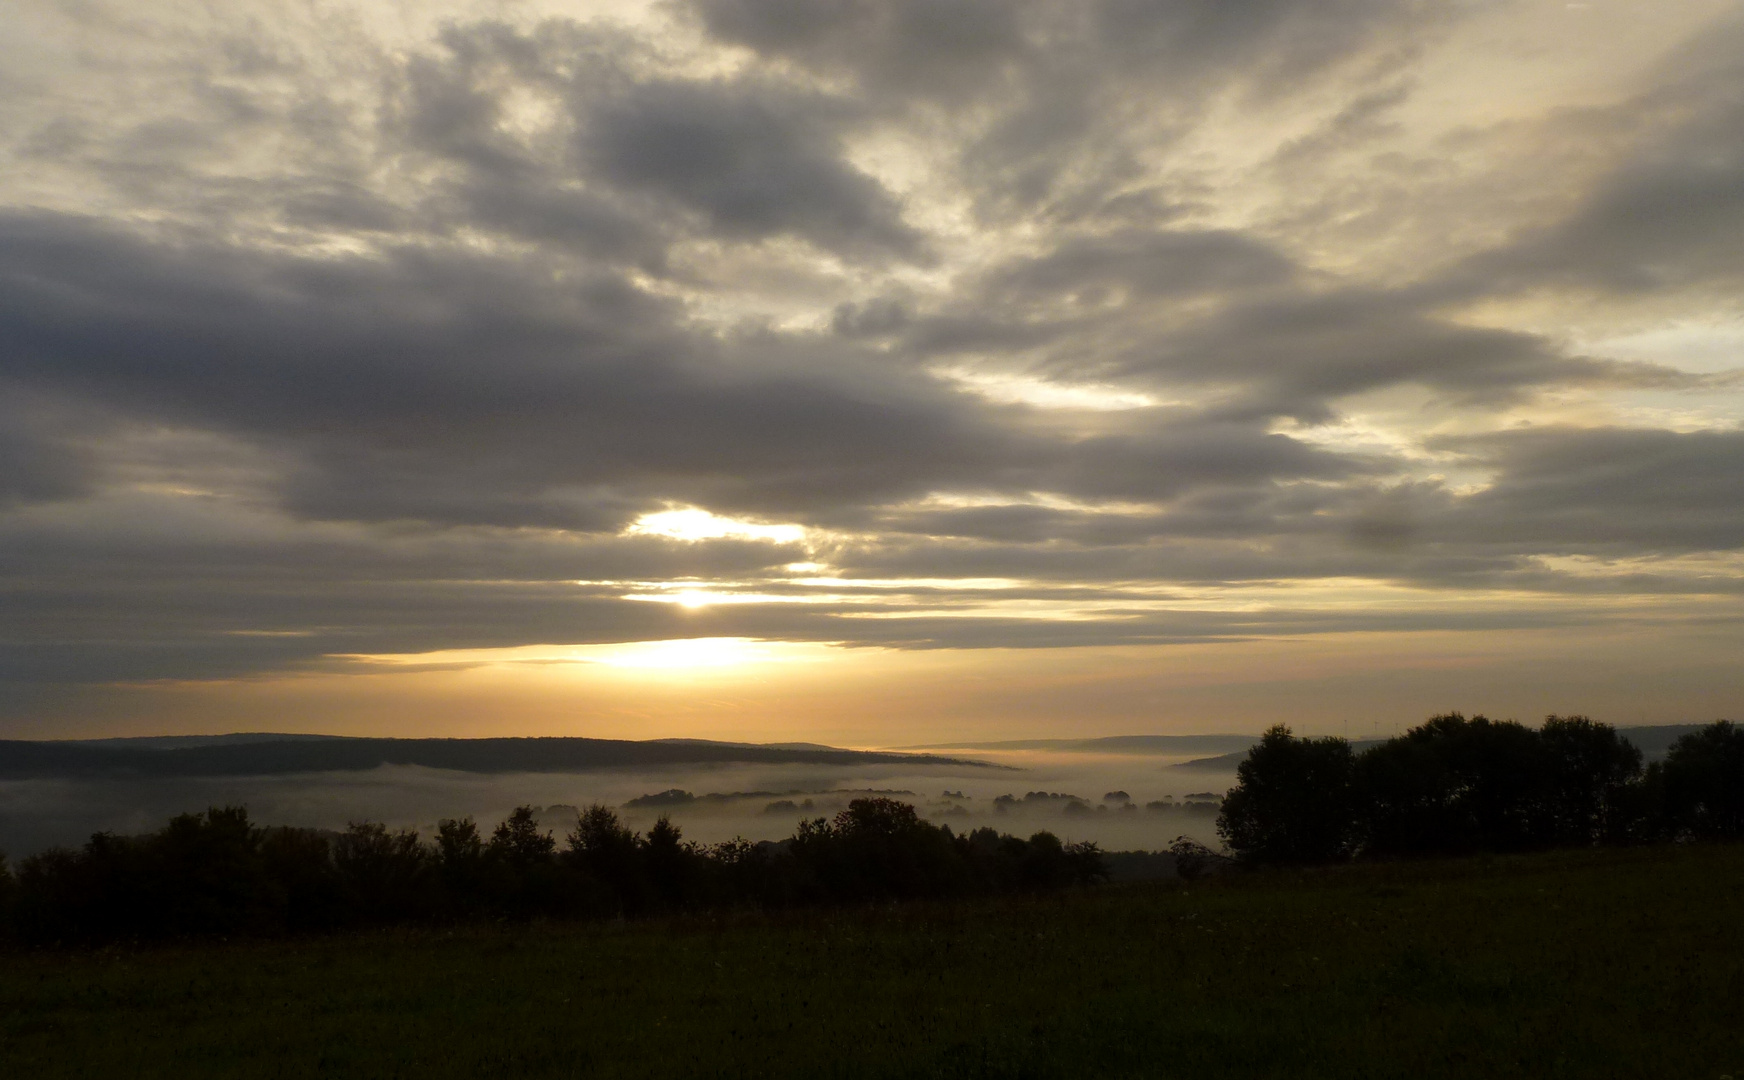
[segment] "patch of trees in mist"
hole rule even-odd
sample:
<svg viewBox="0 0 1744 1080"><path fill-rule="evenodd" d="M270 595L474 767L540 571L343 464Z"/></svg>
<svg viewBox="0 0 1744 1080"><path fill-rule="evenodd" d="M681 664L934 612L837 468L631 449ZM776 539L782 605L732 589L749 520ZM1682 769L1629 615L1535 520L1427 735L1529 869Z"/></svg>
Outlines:
<svg viewBox="0 0 1744 1080"><path fill-rule="evenodd" d="M550 918L603 918L708 910L753 909L1059 890L1106 879L1103 854L1094 843L1065 843L1046 831L1025 840L983 828L962 835L921 819L913 806L887 798L862 798L834 816L804 821L787 841L754 843L741 839L706 847L682 840L680 829L664 816L641 836L601 804L582 811L563 845L539 826L532 807L520 807L486 837L471 818L442 820L433 843L378 823L353 823L344 833L254 825L243 808L215 808L174 818L161 831L137 838L97 833L80 850L54 849L23 860L13 875L0 857L0 920L15 940L26 944L115 942L202 936L265 935L380 925Z"/></svg>
<svg viewBox="0 0 1744 1080"><path fill-rule="evenodd" d="M1093 814L1137 814L1141 812L1140 805L1124 790L1107 792L1099 805L1092 806L1089 800L1073 794L1042 791L1030 791L1020 798L1010 794L1001 795L992 800L995 813L1059 808L1066 817ZM1212 816L1218 812L1220 801L1212 791L1188 794L1179 804L1171 796L1143 803L1143 812L1150 813L1182 812L1194 815Z"/></svg>
<svg viewBox="0 0 1744 1080"><path fill-rule="evenodd" d="M1549 717L1540 729L1456 713L1433 718L1400 736L1359 752L1340 738L1295 738L1286 726L1272 727L1238 767L1236 785L1223 800L1218 833L1239 859L1252 864L1323 864L1358 858L1526 851L1558 847L1744 837L1744 729L1723 720L1679 737L1662 760L1643 767L1643 753L1613 728L1583 717Z"/></svg>

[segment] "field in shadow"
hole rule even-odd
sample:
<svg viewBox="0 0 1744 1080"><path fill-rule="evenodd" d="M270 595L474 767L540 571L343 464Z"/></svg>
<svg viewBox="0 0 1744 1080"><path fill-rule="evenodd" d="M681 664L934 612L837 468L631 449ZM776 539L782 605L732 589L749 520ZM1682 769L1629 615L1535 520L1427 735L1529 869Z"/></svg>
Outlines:
<svg viewBox="0 0 1744 1080"><path fill-rule="evenodd" d="M264 943L8 955L0 966L0 1072L14 1076L496 1076L1393 1077L1498 1076L1718 1077L1744 1068L1744 928L1735 907L1744 879L1744 846L1695 844L1238 874L1211 881L1107 887L1042 897L608 924L383 932Z"/></svg>

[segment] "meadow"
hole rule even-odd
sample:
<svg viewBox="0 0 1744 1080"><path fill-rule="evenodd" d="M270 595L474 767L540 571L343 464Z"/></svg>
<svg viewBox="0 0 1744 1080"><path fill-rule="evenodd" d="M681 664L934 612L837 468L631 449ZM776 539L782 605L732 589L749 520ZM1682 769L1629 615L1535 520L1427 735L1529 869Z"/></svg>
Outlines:
<svg viewBox="0 0 1744 1080"><path fill-rule="evenodd" d="M380 931L279 940L16 952L0 956L0 1076L1065 1077L1719 1077L1744 1075L1744 846L1685 844L1230 874L1213 880L1105 886L1050 895L616 922Z"/></svg>

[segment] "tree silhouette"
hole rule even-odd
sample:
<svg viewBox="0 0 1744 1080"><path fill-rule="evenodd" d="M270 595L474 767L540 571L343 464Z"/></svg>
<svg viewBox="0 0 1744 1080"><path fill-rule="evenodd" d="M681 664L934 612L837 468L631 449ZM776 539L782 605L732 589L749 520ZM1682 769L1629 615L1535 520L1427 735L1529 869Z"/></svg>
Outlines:
<svg viewBox="0 0 1744 1080"><path fill-rule="evenodd" d="M487 848L489 855L518 869L525 869L549 861L557 843L549 833L540 831L533 809L524 805L516 808L509 817L496 827Z"/></svg>
<svg viewBox="0 0 1744 1080"><path fill-rule="evenodd" d="M483 902L502 916L526 919L536 914L555 911L561 906L562 885L554 859L556 842L550 833L541 830L531 807L522 805L494 829L490 840L484 847L483 873L485 884ZM457 825L453 833L458 852L468 847L464 825Z"/></svg>
<svg viewBox="0 0 1744 1080"><path fill-rule="evenodd" d="M1558 717L1549 715L1539 733L1552 769L1550 806L1552 842L1567 845L1582 845L1623 838L1629 831L1627 792L1642 774L1642 753L1610 727L1581 716Z"/></svg>
<svg viewBox="0 0 1744 1080"><path fill-rule="evenodd" d="M1673 831L1699 838L1715 839L1744 837L1744 729L1723 719L1680 738L1669 751L1663 765L1663 785L1666 815Z"/></svg>
<svg viewBox="0 0 1744 1080"><path fill-rule="evenodd" d="M259 849L263 870L276 894L279 926L292 931L323 929L339 925L348 918L348 907L327 835L312 829L277 827L262 830Z"/></svg>
<svg viewBox="0 0 1744 1080"><path fill-rule="evenodd" d="M950 831L921 820L914 806L884 797L854 799L827 824L821 819L801 823L790 845L791 853L812 874L826 896L844 900L863 900L950 894L966 884L967 875Z"/></svg>
<svg viewBox="0 0 1744 1080"><path fill-rule="evenodd" d="M472 817L460 819L443 819L438 822L437 846L439 858L444 866L458 868L474 865L483 859L484 853L484 843Z"/></svg>
<svg viewBox="0 0 1744 1080"><path fill-rule="evenodd" d="M265 918L269 887L258 857L260 838L243 807L209 808L204 814L184 814L173 818L162 832L142 843L105 837L107 853L135 866L144 886L135 902L144 907L159 906L153 920L173 934L232 933L247 929Z"/></svg>
<svg viewBox="0 0 1744 1080"><path fill-rule="evenodd" d="M17 885L5 853L0 851L0 927L9 926L17 891Z"/></svg>
<svg viewBox="0 0 1744 1080"><path fill-rule="evenodd" d="M1547 846L1556 839L1552 761L1537 733L1513 721L1495 721L1453 713L1437 717L1361 755L1356 772L1365 850L1377 854L1455 854L1482 850L1505 851Z"/></svg>
<svg viewBox="0 0 1744 1080"><path fill-rule="evenodd" d="M1226 795L1217 824L1218 835L1240 858L1259 863L1317 863L1344 859L1353 852L1357 836L1353 789L1355 758L1349 743L1338 738L1296 739L1287 726L1278 725L1269 729L1238 767L1236 786Z"/></svg>
<svg viewBox="0 0 1744 1080"><path fill-rule="evenodd" d="M450 916L465 915L503 901L502 894L513 891L513 870L507 867L495 867L487 856L487 847L473 818L444 818L438 822L434 857L441 886L441 905ZM500 875L493 874L493 870L502 870Z"/></svg>
<svg viewBox="0 0 1744 1080"><path fill-rule="evenodd" d="M585 877L585 887L596 897L595 902L615 913L630 913L643 909L651 901L651 889L644 871L640 837L621 822L614 810L596 802L580 814L575 827L568 836L564 862Z"/></svg>
<svg viewBox="0 0 1744 1080"><path fill-rule="evenodd" d="M414 830L390 831L384 824L373 822L353 822L332 844L333 859L352 917L369 923L390 921L422 913L430 898L426 885L431 859Z"/></svg>
<svg viewBox="0 0 1744 1080"><path fill-rule="evenodd" d="M682 841L682 830L663 814L649 830L644 849L648 875L656 900L666 907L686 906L697 890L697 864L699 856L694 847Z"/></svg>

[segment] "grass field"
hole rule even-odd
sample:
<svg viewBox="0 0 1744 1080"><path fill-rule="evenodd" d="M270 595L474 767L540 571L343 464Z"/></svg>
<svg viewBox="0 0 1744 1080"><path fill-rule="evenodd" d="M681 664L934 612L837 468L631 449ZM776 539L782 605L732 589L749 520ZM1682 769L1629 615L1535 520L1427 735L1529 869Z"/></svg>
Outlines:
<svg viewBox="0 0 1744 1080"><path fill-rule="evenodd" d="M1212 883L1131 885L1047 899L610 925L426 931L94 953L0 954L0 1077L120 1076L1077 1077L1744 1077L1744 847L1689 846L1262 874Z"/></svg>

